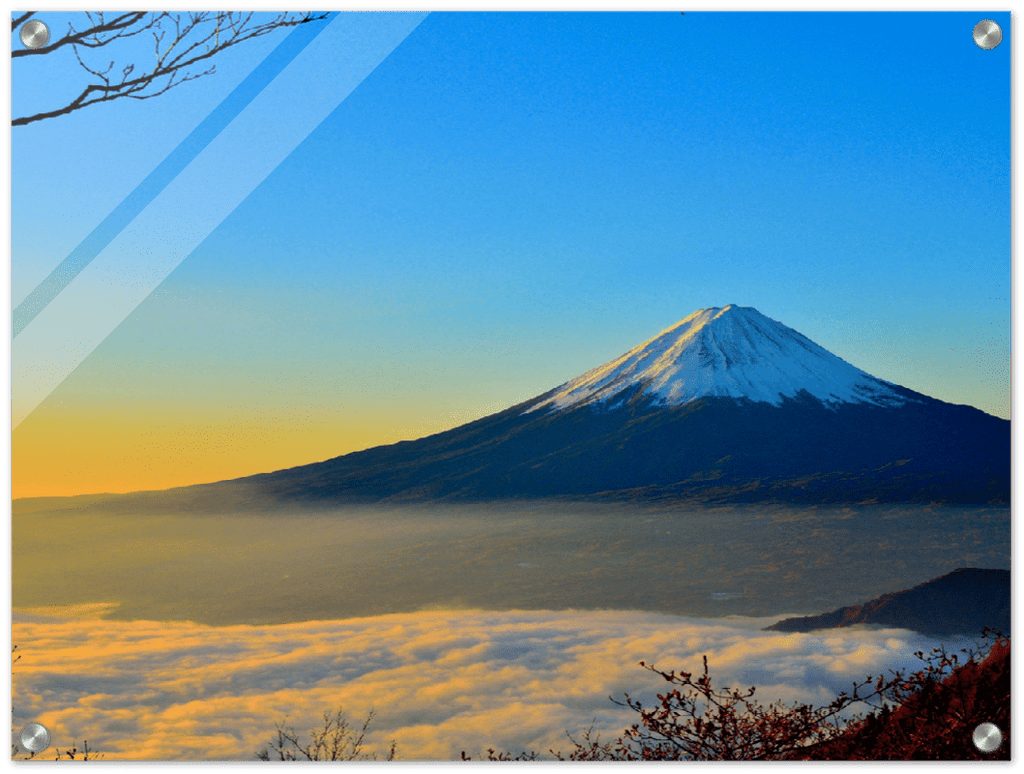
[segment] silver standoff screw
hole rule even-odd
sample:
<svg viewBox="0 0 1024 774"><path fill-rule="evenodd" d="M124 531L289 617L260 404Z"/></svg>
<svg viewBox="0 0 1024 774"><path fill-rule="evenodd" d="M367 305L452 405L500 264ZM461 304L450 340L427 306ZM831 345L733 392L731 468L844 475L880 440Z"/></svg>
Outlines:
<svg viewBox="0 0 1024 774"><path fill-rule="evenodd" d="M1002 31L1000 26L995 21L985 19L981 21L974 27L973 34L973 38L976 44L981 48L987 50L993 49L999 45L1002 39Z"/></svg>
<svg viewBox="0 0 1024 774"><path fill-rule="evenodd" d="M977 726L973 733L972 739L974 744L978 750L984 753L991 753L996 751L1002 743L1003 739L1002 733L996 725L986 722Z"/></svg>
<svg viewBox="0 0 1024 774"><path fill-rule="evenodd" d="M20 733L20 740L23 747L27 750L34 753L42 752L50 745L50 734L46 727L39 723L35 722L30 722L23 727Z"/></svg>
<svg viewBox="0 0 1024 774"><path fill-rule="evenodd" d="M27 48L34 49L40 48L44 46L49 42L50 34L47 25L40 21L36 20L30 20L22 25L20 32L20 40Z"/></svg>

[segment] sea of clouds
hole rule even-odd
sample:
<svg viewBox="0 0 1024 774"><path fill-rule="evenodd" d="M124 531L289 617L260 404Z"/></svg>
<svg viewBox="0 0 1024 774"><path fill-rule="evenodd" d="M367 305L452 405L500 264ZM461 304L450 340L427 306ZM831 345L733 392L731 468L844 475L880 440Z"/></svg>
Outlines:
<svg viewBox="0 0 1024 774"><path fill-rule="evenodd" d="M641 660L665 669L699 670L705 653L716 685L757 686L761 699L826 703L866 675L920 664L912 653L935 646L934 640L903 630L854 628L809 634L765 632L760 628L779 619L736 618L704 620L630 611L513 611L439 610L377 617L258 626L207 626L188 622L114 621L101 619L105 605L83 606L54 615L52 610L14 613L13 640L23 657L14 666L14 728L34 719L49 727L57 749L86 740L107 759L250 760L272 740L277 722L304 732L320 724L324 711L342 707L354 722L376 710L368 747L384 753L394 739L400 760L457 760L462 750L476 758L487 749L570 750L566 732L576 736L592 725L608 740L637 719L634 713L609 701L626 692L650 705L667 683L639 666Z"/></svg>

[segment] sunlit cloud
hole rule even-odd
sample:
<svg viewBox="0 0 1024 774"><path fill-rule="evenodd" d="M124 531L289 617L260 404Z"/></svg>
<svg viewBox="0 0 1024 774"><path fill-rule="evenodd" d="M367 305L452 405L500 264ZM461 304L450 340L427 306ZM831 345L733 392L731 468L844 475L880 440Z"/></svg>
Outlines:
<svg viewBox="0 0 1024 774"><path fill-rule="evenodd" d="M250 759L271 740L276 723L283 721L302 733L317 725L324 711L342 706L353 721L361 721L371 709L377 712L368 742L381 752L395 739L402 759L453 759L464 750L475 756L488 749L568 750L567 731L575 736L592 725L608 739L636 720L633 713L608 701L627 692L649 704L665 683L637 665L642 660L665 668L697 670L705 653L717 685L756 686L764 700L826 702L864 676L916 663L912 652L932 647L933 641L903 630L846 629L839 633L800 634L759 631L773 619L688 619L642 612L531 612L434 611L369 618L261 626L210 627L187 622L110 621L93 618L46 617L16 613L12 637L24 656L14 668L15 726L35 719L50 728L56 748L86 739L108 759Z"/></svg>

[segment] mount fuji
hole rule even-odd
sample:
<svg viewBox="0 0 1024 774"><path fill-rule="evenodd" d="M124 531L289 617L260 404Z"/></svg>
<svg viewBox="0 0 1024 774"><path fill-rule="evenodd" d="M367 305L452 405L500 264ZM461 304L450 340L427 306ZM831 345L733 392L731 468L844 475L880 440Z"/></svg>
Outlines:
<svg viewBox="0 0 1024 774"><path fill-rule="evenodd" d="M894 386L860 371L795 331L761 314L755 309L731 305L700 310L622 356L559 387L530 411L552 407L560 410L593 402L614 406L617 397L633 386L667 406L684 405L705 397L729 397L780 406L786 400L804 393L826 404L857 403L892 406L902 405L912 398L894 391Z"/></svg>
<svg viewBox="0 0 1024 774"><path fill-rule="evenodd" d="M702 309L612 361L517 406L439 434L357 452L322 462L237 480L258 500L274 502L356 502L570 498L717 503L766 501L811 503L880 502L1008 503L1010 494L1010 422L968 406L948 404L867 374L784 325L749 307L730 306Z"/></svg>

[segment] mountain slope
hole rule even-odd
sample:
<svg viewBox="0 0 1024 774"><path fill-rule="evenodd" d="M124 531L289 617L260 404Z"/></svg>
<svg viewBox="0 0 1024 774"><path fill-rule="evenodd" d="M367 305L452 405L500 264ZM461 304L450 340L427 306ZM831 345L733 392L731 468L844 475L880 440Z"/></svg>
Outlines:
<svg viewBox="0 0 1024 774"><path fill-rule="evenodd" d="M730 306L700 311L621 357L530 401L449 431L418 440L365 450L327 461L240 480L269 499L292 501L353 501L564 497L665 499L710 502L848 502L881 501L1004 503L1009 501L1010 423L966 406L953 406L870 376L756 310Z"/></svg>
<svg viewBox="0 0 1024 774"><path fill-rule="evenodd" d="M935 635L960 633L979 636L986 626L1010 635L1011 579L1009 570L962 568L909 589L883 595L862 605L845 607L823 615L785 619L765 629L773 631L802 632L864 624L877 624L910 629L921 633Z"/></svg>
<svg viewBox="0 0 1024 774"><path fill-rule="evenodd" d="M558 498L703 504L764 502L819 504L878 502L1008 504L1010 496L1010 423L971 407L945 403L866 374L795 332L752 309L732 306L702 310L615 360L517 406L435 435L360 451L317 463L239 479L170 490L113 497L122 507L211 512L273 508L277 505Z"/></svg>
<svg viewBox="0 0 1024 774"><path fill-rule="evenodd" d="M639 401L604 414L590 406L524 421L519 408L425 439L366 450L325 462L245 479L269 495L301 499L485 499L515 497L592 496L605 493L729 502L768 500L812 502L883 501L1007 502L1009 494L1009 439L1004 422L972 409L935 402L894 414L876 407L845 406L832 410L799 398L779 408L739 404L721 399L705 399L668 411Z"/></svg>

